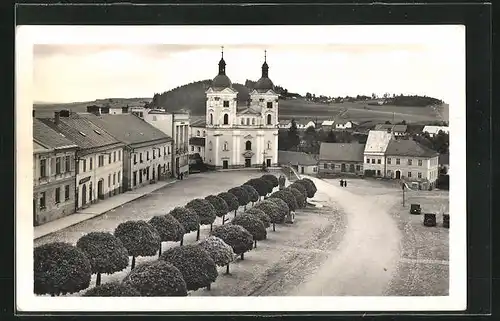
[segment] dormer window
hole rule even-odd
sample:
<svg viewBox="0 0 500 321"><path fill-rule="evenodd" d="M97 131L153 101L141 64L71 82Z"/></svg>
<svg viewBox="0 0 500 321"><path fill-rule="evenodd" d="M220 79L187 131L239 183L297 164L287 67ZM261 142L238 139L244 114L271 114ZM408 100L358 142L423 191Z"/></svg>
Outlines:
<svg viewBox="0 0 500 321"><path fill-rule="evenodd" d="M273 108L273 103L271 102L267 102L267 108Z"/></svg>
<svg viewBox="0 0 500 321"><path fill-rule="evenodd" d="M229 107L229 101L223 101L223 107Z"/></svg>

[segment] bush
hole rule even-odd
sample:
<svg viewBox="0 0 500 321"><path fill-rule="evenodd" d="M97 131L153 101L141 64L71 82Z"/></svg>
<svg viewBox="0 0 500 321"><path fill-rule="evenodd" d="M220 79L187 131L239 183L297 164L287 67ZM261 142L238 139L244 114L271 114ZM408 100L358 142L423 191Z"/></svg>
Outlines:
<svg viewBox="0 0 500 321"><path fill-rule="evenodd" d="M227 204L229 208L229 211L235 211L235 216L237 211L240 205L237 197L235 196L231 193L225 192L223 192L217 195L217 196L221 197Z"/></svg>
<svg viewBox="0 0 500 321"><path fill-rule="evenodd" d="M253 247L253 238L252 234L240 225L228 224L226 225L218 226L212 231L212 235L217 237L223 240L224 242L232 247L234 253L241 256L242 260L244 257L244 253L251 250Z"/></svg>
<svg viewBox="0 0 500 321"><path fill-rule="evenodd" d="M307 178L303 178L302 180L307 182L311 185L312 185L314 192L315 193L317 192L317 188L315 184L311 179Z"/></svg>
<svg viewBox="0 0 500 321"><path fill-rule="evenodd" d="M191 231L196 231L199 229L200 221L198 215L191 209L183 207L175 207L169 214L179 221L179 223L183 226L186 233L193 232Z"/></svg>
<svg viewBox="0 0 500 321"><path fill-rule="evenodd" d="M265 201L269 201L277 205L278 209L280 212L280 216L282 216L284 218L291 212L286 202L279 198L269 198Z"/></svg>
<svg viewBox="0 0 500 321"><path fill-rule="evenodd" d="M254 207L249 209L244 213L247 214L252 215L259 219L263 223L265 228L267 228L269 227L271 223L271 219L270 218L265 212L260 209Z"/></svg>
<svg viewBox="0 0 500 321"><path fill-rule="evenodd" d="M127 275L123 281L124 284L129 285L138 290L141 296L187 296L187 288L186 283L180 270L173 265L167 262L160 260L143 263L139 265ZM185 247L176 247L180 249Z"/></svg>
<svg viewBox="0 0 500 321"><path fill-rule="evenodd" d="M131 269L134 269L135 265L135 258L138 256L153 256L157 252L161 242L159 234L152 225L142 220L138 220L136 221L127 221L118 225L114 232L114 235L119 238L127 250L129 255L132 256L132 264Z"/></svg>
<svg viewBox="0 0 500 321"><path fill-rule="evenodd" d="M273 224L273 231L275 231L275 224L279 224L284 222L285 218L288 213L288 208L287 208L280 209L278 205L271 201L271 197L269 199L261 202L254 207L254 208L258 209L262 211L267 215L269 216L271 224L272 222Z"/></svg>
<svg viewBox="0 0 500 321"><path fill-rule="evenodd" d="M170 214L165 215L157 216L152 217L149 222L157 231L160 237L159 255L161 255L161 242L182 242L185 232L184 228L181 223Z"/></svg>
<svg viewBox="0 0 500 321"><path fill-rule="evenodd" d="M242 185L241 187L248 193L250 202L252 202L252 205L260 199L260 195L259 194L254 187L253 187L249 185Z"/></svg>
<svg viewBox="0 0 500 321"><path fill-rule="evenodd" d="M254 179L250 179L243 185L247 185L251 186L258 192L259 196L265 196L269 193L270 183L263 179L258 178Z"/></svg>
<svg viewBox="0 0 500 321"><path fill-rule="evenodd" d="M76 247L83 251L89 260L90 261L92 274L97 274L96 283L97 287L101 282L101 273L110 274L123 270L128 266L129 260L129 256L128 251L120 240L110 233L102 232L92 232L85 235L78 240L76 244Z"/></svg>
<svg viewBox="0 0 500 321"><path fill-rule="evenodd" d="M49 294L53 296L63 294L78 292L89 287L92 272L91 268L91 264L89 260L82 250L68 243L58 242L41 245L34 249L34 294Z"/></svg>
<svg viewBox="0 0 500 321"><path fill-rule="evenodd" d="M228 192L234 195L238 200L240 206L245 206L250 202L250 198L248 194L244 188L240 187L236 187L229 189Z"/></svg>
<svg viewBox="0 0 500 321"><path fill-rule="evenodd" d="M99 285L86 291L82 296L89 297L130 297L141 296L140 292L129 284L122 283L116 282L110 282L100 285Z"/></svg>
<svg viewBox="0 0 500 321"><path fill-rule="evenodd" d="M214 207L216 211L216 215L219 217L224 217L230 210L228 205L224 199L218 196L214 195L210 195L204 198Z"/></svg>
<svg viewBox="0 0 500 321"><path fill-rule="evenodd" d="M215 263L208 252L199 246L193 245L187 245L187 246L171 248L162 254L161 259L172 264L179 269L185 281L188 290L196 290L203 287L209 288L211 283L215 281L218 275Z"/></svg>
<svg viewBox="0 0 500 321"><path fill-rule="evenodd" d="M273 187L277 187L279 184L278 178L275 175L271 174L265 174L260 178L267 180L265 181L269 181Z"/></svg>
<svg viewBox="0 0 500 321"><path fill-rule="evenodd" d="M308 193L307 194L307 189L303 186L305 185L295 182L287 187L291 188L295 188L299 190L303 195L307 197Z"/></svg>
<svg viewBox="0 0 500 321"><path fill-rule="evenodd" d="M234 253L232 248L220 238L213 236L209 236L209 237L199 242L198 245L206 251L207 251L217 266L227 266L227 275L229 272L229 265L233 260L233 255Z"/></svg>
<svg viewBox="0 0 500 321"><path fill-rule="evenodd" d="M289 187L284 190L286 190L292 192L296 200L297 204L297 208L304 208L306 204L306 195L302 194L298 189L291 187Z"/></svg>
<svg viewBox="0 0 500 321"><path fill-rule="evenodd" d="M253 215L248 214L244 214L237 216L230 222L235 225L239 225L246 229L253 237L255 243L254 245L256 248L258 240L263 240L267 238L267 233L266 229L264 225L260 219Z"/></svg>
<svg viewBox="0 0 500 321"><path fill-rule="evenodd" d="M279 198L286 202L290 210L290 211L294 211L297 209L298 205L295 197L293 193L289 191L285 190L281 190L274 193L269 197L274 198Z"/></svg>
<svg viewBox="0 0 500 321"><path fill-rule="evenodd" d="M303 180L300 180L296 181L296 183L301 185L305 188L307 192L306 196L309 198L315 197L314 196L315 194L314 185L308 181Z"/></svg>

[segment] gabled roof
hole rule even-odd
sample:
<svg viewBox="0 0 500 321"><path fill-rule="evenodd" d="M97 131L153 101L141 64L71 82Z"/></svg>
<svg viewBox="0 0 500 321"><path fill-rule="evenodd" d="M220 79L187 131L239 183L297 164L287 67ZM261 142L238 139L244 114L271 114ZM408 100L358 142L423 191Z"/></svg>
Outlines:
<svg viewBox="0 0 500 321"><path fill-rule="evenodd" d="M407 131L407 125L404 125L400 124L398 125L394 125L393 129L391 129L395 132L397 132L402 133Z"/></svg>
<svg viewBox="0 0 500 321"><path fill-rule="evenodd" d="M333 120L325 120L327 121L323 121L321 125L324 126L331 126L335 123L334 122Z"/></svg>
<svg viewBox="0 0 500 321"><path fill-rule="evenodd" d="M80 116L89 120L112 135L118 140L126 144L137 144L161 140L170 141L173 139L163 132L147 122L132 114L100 115L99 116L89 113L82 113Z"/></svg>
<svg viewBox="0 0 500 321"><path fill-rule="evenodd" d="M59 149L66 148L76 148L78 147L74 142L69 139L63 134L55 130L38 119L34 118L33 121L33 138L38 144L43 146L47 148Z"/></svg>
<svg viewBox="0 0 500 321"><path fill-rule="evenodd" d="M203 137L191 137L189 140L189 144L191 145L200 146L205 146L205 138Z"/></svg>
<svg viewBox="0 0 500 321"><path fill-rule="evenodd" d="M202 127L202 128L206 127L206 120L205 118L192 120L190 122L190 127Z"/></svg>
<svg viewBox="0 0 500 321"><path fill-rule="evenodd" d="M278 163L283 164L302 165L306 166L317 165L318 162L310 155L303 152L286 151L278 150Z"/></svg>
<svg viewBox="0 0 500 321"><path fill-rule="evenodd" d="M67 117L60 117L59 124L55 124L54 119L47 119L49 118L40 119L43 123L55 130L63 134L82 149L92 149L107 146L116 145L116 147L123 146L123 144L107 132L89 120L77 114L71 114Z"/></svg>
<svg viewBox="0 0 500 321"><path fill-rule="evenodd" d="M421 157L425 157L427 158L439 156L439 153L435 151L420 144L412 139L392 139L389 143L386 152L386 156L402 156Z"/></svg>
<svg viewBox="0 0 500 321"><path fill-rule="evenodd" d="M319 159L323 161L342 161L363 162L364 158L363 156L365 145L357 143L329 143L321 142L320 148Z"/></svg>
<svg viewBox="0 0 500 321"><path fill-rule="evenodd" d="M259 115L262 113L258 111L257 111L254 109L250 107L247 108L241 111L237 112L237 115L243 115L250 114Z"/></svg>
<svg viewBox="0 0 500 321"><path fill-rule="evenodd" d="M365 148L365 152L381 153L385 152L389 143L393 136L392 133L382 130L370 130L367 139Z"/></svg>

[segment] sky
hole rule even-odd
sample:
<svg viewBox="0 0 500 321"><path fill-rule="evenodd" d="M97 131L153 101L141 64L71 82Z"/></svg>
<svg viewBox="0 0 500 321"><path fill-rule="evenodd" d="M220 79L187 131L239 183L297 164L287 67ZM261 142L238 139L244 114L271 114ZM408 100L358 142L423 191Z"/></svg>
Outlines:
<svg viewBox="0 0 500 321"><path fill-rule="evenodd" d="M226 73L234 83L244 83L246 79L258 80L266 49L270 77L275 84L304 95L308 92L336 97L349 95L395 93L429 95L446 101L452 98L457 89L455 85L465 61L464 44L456 34L422 27L406 33L398 32L398 26L383 30L358 27L354 33L346 29L335 29L330 38L310 32L302 36L281 37L279 41L272 37L273 29L269 29L265 36L256 37L251 28L247 38L244 29L238 37L233 30L222 29L221 36L217 37L217 31L207 30L208 40L200 40L199 34L186 32L186 37L173 39L169 44L169 38L161 39L154 43L142 41L124 43L119 41L94 41L96 36L90 40L74 41L61 41L62 35L57 44L47 41L33 45L33 101L38 102L72 102L108 98L152 97L154 93L160 93L194 81L211 79L217 75L222 45L226 64Z"/></svg>

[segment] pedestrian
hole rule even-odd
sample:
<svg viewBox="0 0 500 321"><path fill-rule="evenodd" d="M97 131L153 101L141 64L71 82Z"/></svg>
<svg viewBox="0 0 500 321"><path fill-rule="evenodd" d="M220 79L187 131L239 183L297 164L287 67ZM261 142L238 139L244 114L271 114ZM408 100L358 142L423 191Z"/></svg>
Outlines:
<svg viewBox="0 0 500 321"><path fill-rule="evenodd" d="M344 186L344 182L342 178L340 181L340 186L343 187Z"/></svg>
<svg viewBox="0 0 500 321"><path fill-rule="evenodd" d="M347 187L347 180L345 180L344 183L344 187Z"/></svg>

